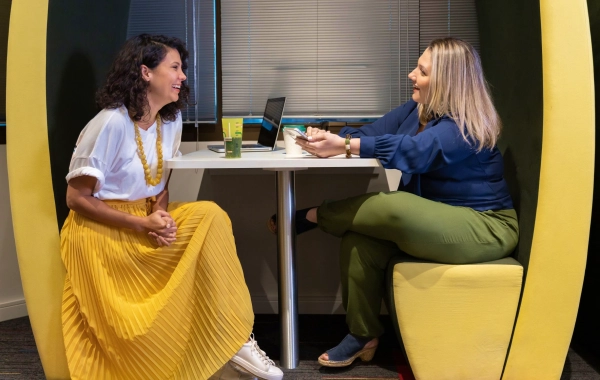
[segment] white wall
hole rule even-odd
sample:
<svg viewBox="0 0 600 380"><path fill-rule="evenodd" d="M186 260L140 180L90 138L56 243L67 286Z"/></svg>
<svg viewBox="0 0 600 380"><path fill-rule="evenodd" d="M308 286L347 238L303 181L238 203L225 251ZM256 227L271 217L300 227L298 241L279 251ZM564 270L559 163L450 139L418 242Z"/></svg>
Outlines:
<svg viewBox="0 0 600 380"><path fill-rule="evenodd" d="M276 237L268 232L266 225L267 219L276 212L275 172L260 170L175 170L172 176L169 188L171 200L191 201L196 200L213 200L227 211L232 221L238 252L252 298L255 313L277 313L277 272ZM299 313L342 313L339 284L338 253L339 239L317 230L305 233L297 238L297 258ZM384 191L397 188L399 177L398 171L386 171L381 168L374 169L361 168L357 169L320 169L296 172L296 188L297 209L319 204L324 199L338 199L371 191ZM0 145L0 255L0 321L27 315L18 268L11 221L6 166L6 145ZM184 154L196 150L196 142L183 143L181 149ZM205 147L207 143L200 143L200 147Z"/></svg>
<svg viewBox="0 0 600 380"><path fill-rule="evenodd" d="M20 277L16 253L12 224L9 195L6 152L6 145L0 145L0 321L26 316L27 314Z"/></svg>

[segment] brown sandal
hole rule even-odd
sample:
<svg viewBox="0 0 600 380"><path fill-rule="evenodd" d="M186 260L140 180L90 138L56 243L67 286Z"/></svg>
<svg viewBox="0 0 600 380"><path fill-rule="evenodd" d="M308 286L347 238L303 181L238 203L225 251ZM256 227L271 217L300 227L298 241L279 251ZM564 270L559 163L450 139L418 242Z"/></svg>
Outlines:
<svg viewBox="0 0 600 380"><path fill-rule="evenodd" d="M328 357L329 360L324 360L319 357L318 360L319 364L329 367L345 367L350 365L358 358L365 362L372 360L377 349L377 345L369 348L364 347L375 338L360 337L350 334L348 334L337 346L327 351Z"/></svg>

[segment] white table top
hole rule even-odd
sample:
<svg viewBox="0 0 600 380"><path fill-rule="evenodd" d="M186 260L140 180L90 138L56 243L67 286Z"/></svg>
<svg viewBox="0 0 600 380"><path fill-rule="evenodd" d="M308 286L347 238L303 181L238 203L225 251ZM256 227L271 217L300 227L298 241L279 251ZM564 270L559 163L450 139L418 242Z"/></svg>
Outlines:
<svg viewBox="0 0 600 380"><path fill-rule="evenodd" d="M357 156L349 159L342 155L324 159L309 155L297 158L286 158L285 149L279 149L275 151L265 152L242 152L242 158L236 159L226 159L223 153L216 153L205 148L203 149L174 158L165 161L166 168L173 169L220 169L243 168L256 168L277 170L319 168L346 167L378 167L379 163L377 159L371 158L360 158Z"/></svg>

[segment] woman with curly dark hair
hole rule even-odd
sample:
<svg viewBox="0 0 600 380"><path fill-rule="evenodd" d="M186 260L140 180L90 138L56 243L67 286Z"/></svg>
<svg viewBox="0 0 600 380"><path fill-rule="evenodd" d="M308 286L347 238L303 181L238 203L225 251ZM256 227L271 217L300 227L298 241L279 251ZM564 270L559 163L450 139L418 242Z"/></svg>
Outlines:
<svg viewBox="0 0 600 380"><path fill-rule="evenodd" d="M167 176L163 169L164 159L179 155L182 122L180 110L187 102L189 91L184 73L188 53L180 39L161 36L140 35L127 41L119 53L97 98L102 109L81 132L72 158L68 175L67 204L71 211L61 231L61 255L67 271L63 299L63 331L70 374L72 379L207 379L229 361L234 367L264 379L279 380L283 374L258 346L251 334L254 318L250 297L237 255L230 221L226 213L213 202L168 203Z"/></svg>

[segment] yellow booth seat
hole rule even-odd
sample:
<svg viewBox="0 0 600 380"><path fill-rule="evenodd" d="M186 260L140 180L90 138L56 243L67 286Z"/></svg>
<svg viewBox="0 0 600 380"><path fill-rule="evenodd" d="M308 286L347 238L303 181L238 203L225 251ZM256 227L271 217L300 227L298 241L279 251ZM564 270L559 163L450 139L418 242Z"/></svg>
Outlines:
<svg viewBox="0 0 600 380"><path fill-rule="evenodd" d="M504 364L521 291L523 267L511 257L487 263L467 265L452 265L403 261L397 261L392 264L393 288L397 318L406 353L417 379L498 379ZM452 375L447 374L450 367Z"/></svg>
<svg viewBox="0 0 600 380"><path fill-rule="evenodd" d="M453 265L401 260L391 262L388 271L389 308L416 380L479 380L484 379L547 380L560 378L574 328L585 270L593 193L594 163L594 89L592 53L586 0L498 1L477 0L482 62L504 125L503 133L499 146L505 158L505 172L519 218L520 240L513 258L479 264Z"/></svg>
<svg viewBox="0 0 600 380"><path fill-rule="evenodd" d="M405 351L416 379L498 379L504 365L519 301L523 276L523 266L512 257L480 264L456 265L397 260L390 263L389 267L394 303L390 308L396 316Z"/></svg>

